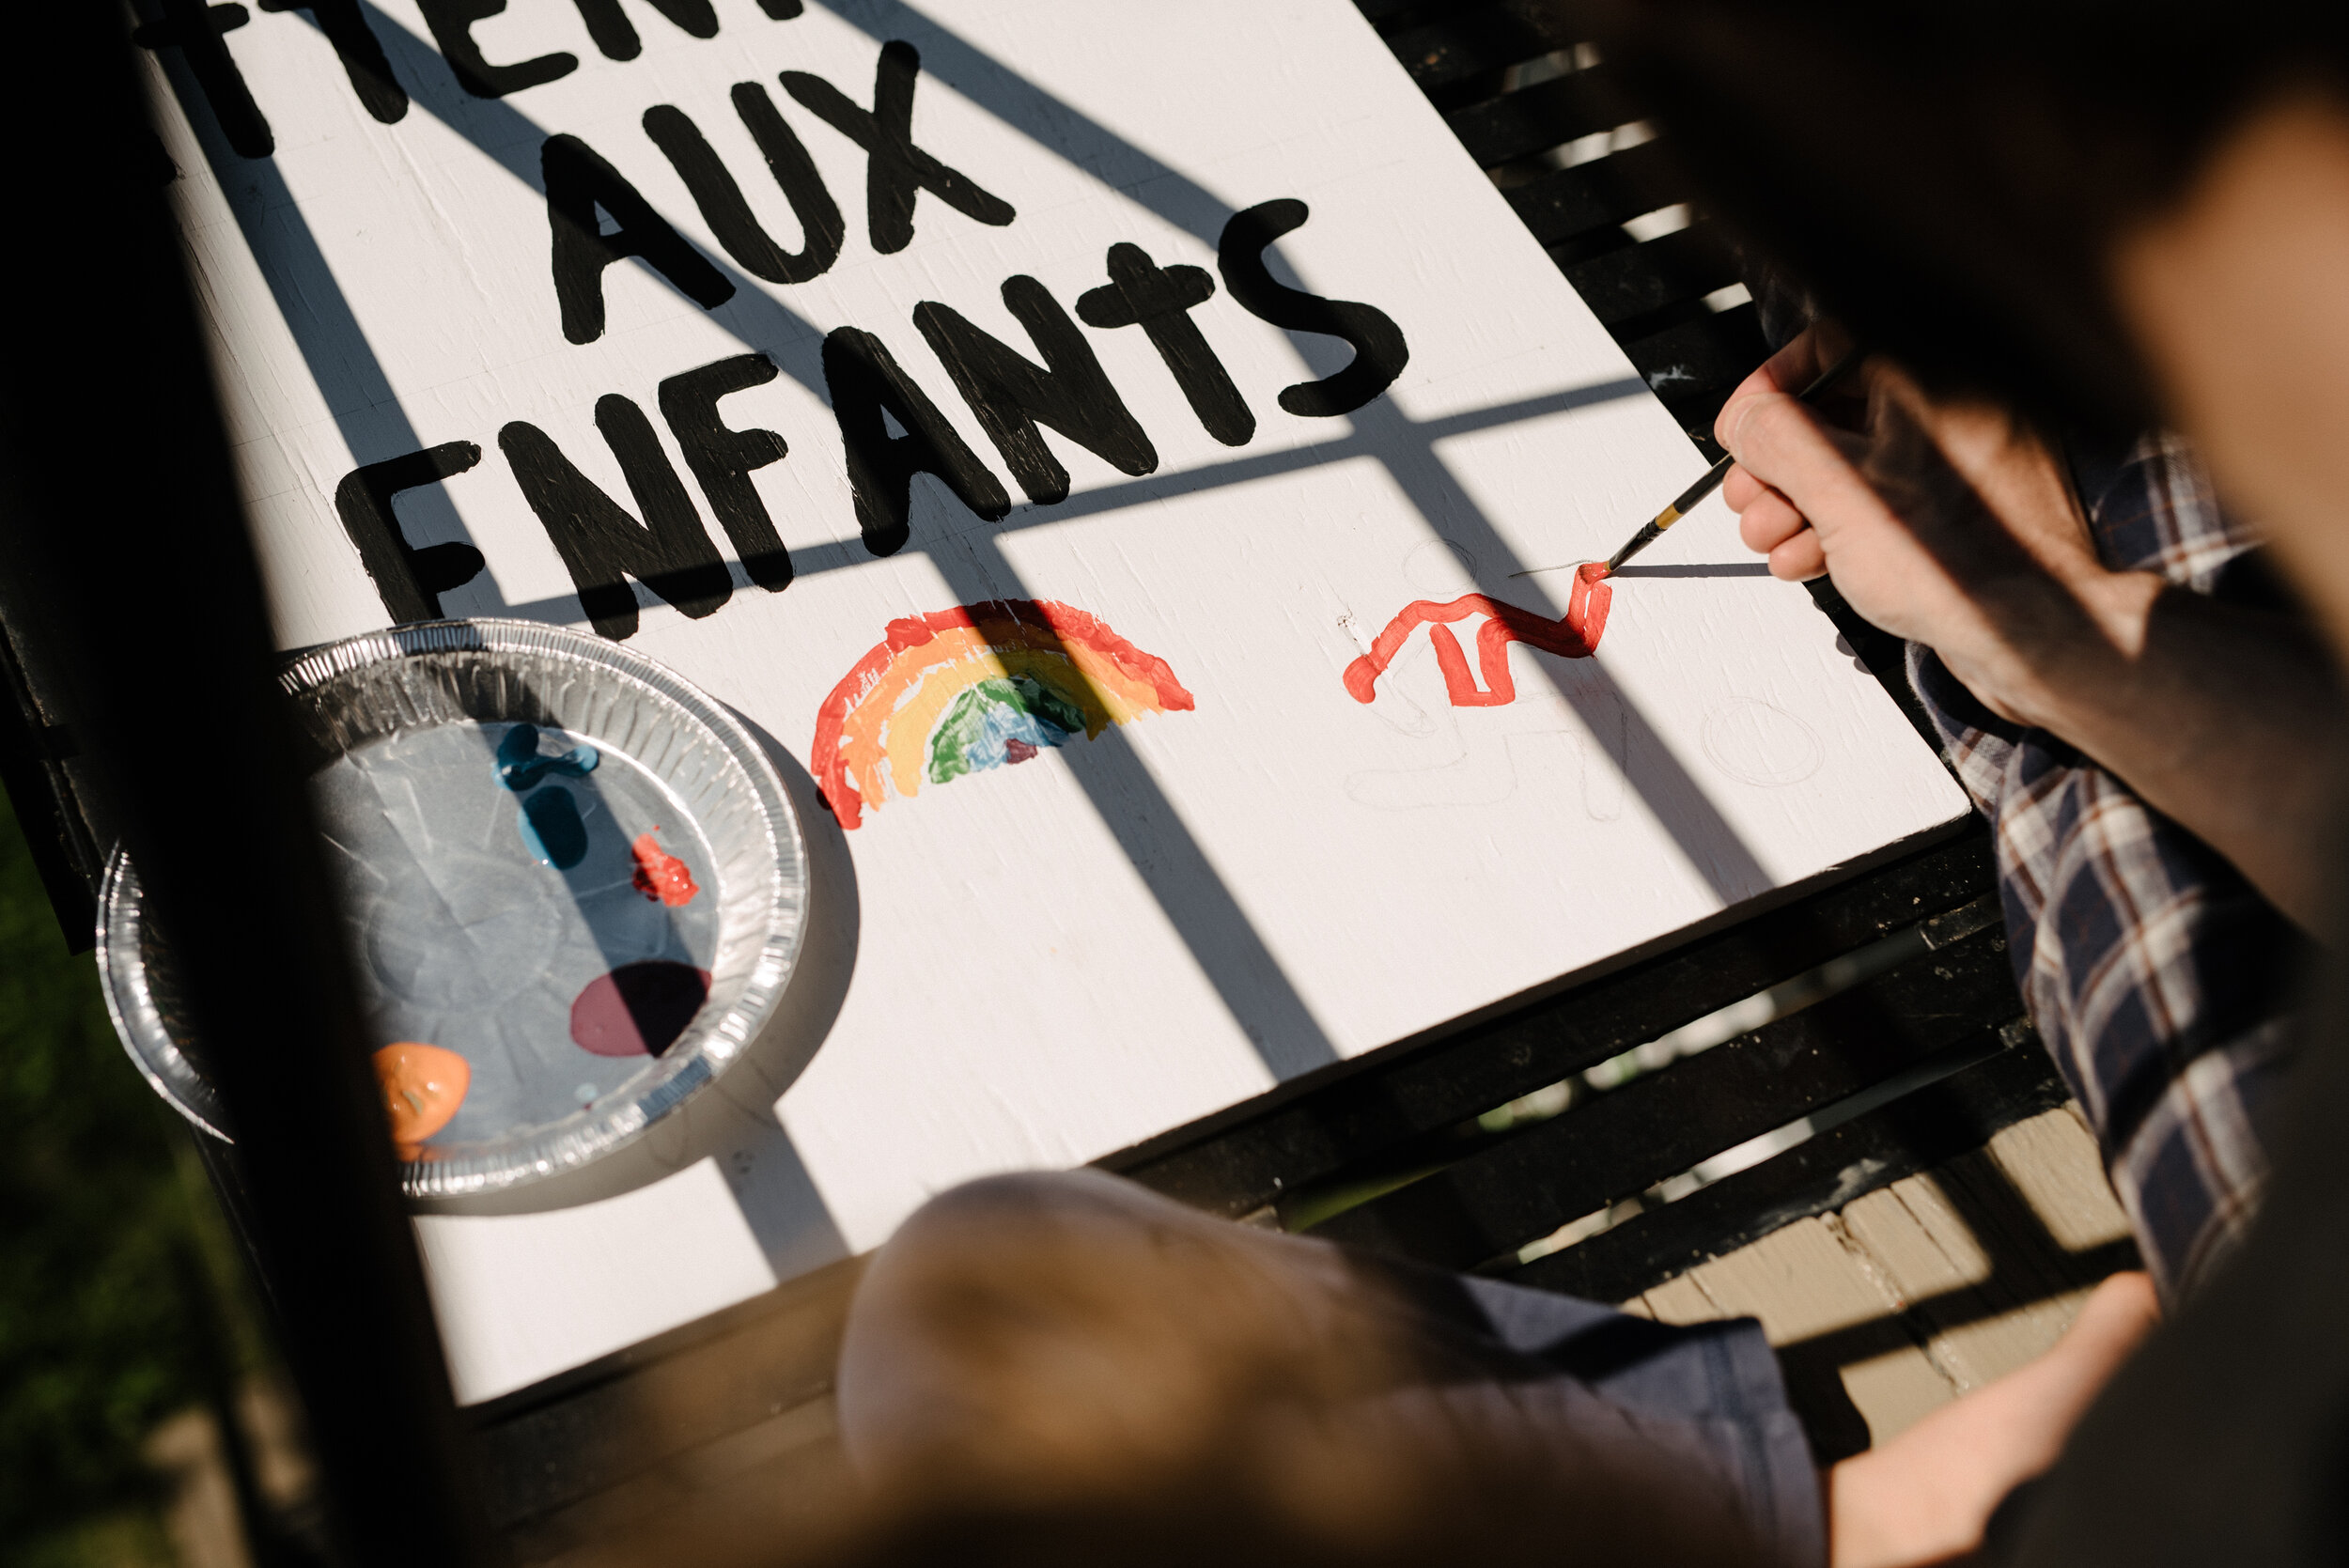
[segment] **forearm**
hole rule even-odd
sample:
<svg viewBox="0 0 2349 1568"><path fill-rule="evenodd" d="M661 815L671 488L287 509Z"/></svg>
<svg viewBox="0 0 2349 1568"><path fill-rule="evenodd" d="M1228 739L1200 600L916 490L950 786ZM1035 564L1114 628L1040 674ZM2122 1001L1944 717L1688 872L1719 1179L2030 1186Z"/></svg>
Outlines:
<svg viewBox="0 0 2349 1568"><path fill-rule="evenodd" d="M2323 650L2300 626L2281 616L2216 602L2143 573L2112 573L2065 584L2071 606L2035 605L2012 644L2015 663L1989 683L2005 687L1992 699L2015 718L2058 736L2121 778L2148 804L2212 846L2292 919L2310 928L2326 905L2311 846L2326 841L2331 786L2340 770L2344 698Z"/></svg>

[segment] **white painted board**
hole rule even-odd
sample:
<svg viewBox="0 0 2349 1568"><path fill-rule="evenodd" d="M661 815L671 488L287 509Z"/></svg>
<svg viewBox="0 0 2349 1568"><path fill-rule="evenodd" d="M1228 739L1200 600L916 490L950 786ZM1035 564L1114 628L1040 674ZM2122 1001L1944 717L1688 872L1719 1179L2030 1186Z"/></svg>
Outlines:
<svg viewBox="0 0 2349 1568"><path fill-rule="evenodd" d="M1478 675L1454 703L1430 629L1413 630L1366 706L1345 675L1406 606L1479 592L1548 620L1565 613L1572 575L1512 572L1606 553L1702 466L1670 417L1346 0L823 2L779 21L753 0L715 0L716 36L692 38L647 2L610 0L642 38L635 58L608 58L565 0L518 0L470 35L490 63L571 54L574 70L497 99L467 95L438 53L420 0L360 0L410 106L395 122L372 116L309 11L258 12L223 39L275 145L267 159L231 149L176 47L150 52L156 78L186 95L165 136L285 644L301 646L389 620L334 500L354 467L455 442L482 448L476 466L392 503L411 546L470 542L486 569L441 597L445 612L586 622L573 582L498 441L527 421L632 515L639 512L595 416L614 393L646 412L709 539L730 548L658 406L665 378L754 350L782 372L721 405L730 427L777 431L790 450L751 478L797 574L771 593L734 564L731 600L694 619L646 594L634 643L729 703L810 768L821 706L895 622L990 599L1049 600L1086 613L1158 661L1190 703L862 808L854 831L812 825L853 879L828 908L841 987L812 1017L796 1080L729 1083L740 1126L645 1154L657 1179L568 1208L419 1219L460 1396L488 1398L760 1291L778 1278L877 1242L928 1193L986 1171L1084 1161L1619 954L1962 815L1961 794L1800 591L1760 576L1711 503L1620 580L1595 657L1503 649L1513 701ZM912 318L928 300L1035 358L1000 290L1017 273L1071 311L1121 242L1217 280L1193 321L1256 421L1245 445L1215 440L1141 328L1076 329L1157 454L1144 477L1047 433L1072 494L988 520L918 476L905 549L878 557L861 538L820 346L844 326L878 335L1001 484L1012 474ZM568 341L553 289L541 148L559 133L591 146L733 286L708 310L635 260L603 271L604 331ZM736 263L644 123L655 104L684 112L784 249L802 236L728 94L758 83L842 211L843 249L820 277L772 285ZM1347 415L1299 416L1277 395L1346 365L1346 345L1259 319L1218 275L1217 240L1236 210L1301 200L1311 216L1267 254L1276 278L1391 318L1409 358L1384 394ZM867 220L867 154L782 86L778 72L808 72L869 108L883 43L918 50L911 140L1016 212L987 223L924 191L908 246L882 255ZM1455 628L1470 670L1481 610Z"/></svg>

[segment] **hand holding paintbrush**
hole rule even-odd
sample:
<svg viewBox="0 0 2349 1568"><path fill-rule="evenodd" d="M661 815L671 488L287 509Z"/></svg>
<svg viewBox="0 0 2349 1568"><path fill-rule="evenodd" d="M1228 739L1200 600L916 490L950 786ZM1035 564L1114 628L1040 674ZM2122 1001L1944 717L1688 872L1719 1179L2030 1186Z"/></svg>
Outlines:
<svg viewBox="0 0 2349 1568"><path fill-rule="evenodd" d="M1602 576L1613 574L1718 489L1737 461L1734 456L1725 455L1655 517L1643 525L1605 563ZM1798 396L1799 401L1812 402L1828 391L1865 357L1866 348L1856 344L1819 375ZM1557 567L1529 569L1510 575L1520 576L1571 567Z"/></svg>

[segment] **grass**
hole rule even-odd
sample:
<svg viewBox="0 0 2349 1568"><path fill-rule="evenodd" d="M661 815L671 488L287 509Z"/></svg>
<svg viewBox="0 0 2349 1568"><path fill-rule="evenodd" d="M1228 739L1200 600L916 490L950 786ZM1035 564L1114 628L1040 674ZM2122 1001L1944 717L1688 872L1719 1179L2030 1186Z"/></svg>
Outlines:
<svg viewBox="0 0 2349 1568"><path fill-rule="evenodd" d="M156 1520L156 1481L140 1457L140 1444L163 1416L202 1401L223 1373L252 1362L257 1346L213 1343L203 1327L220 1321L219 1303L236 1270L200 1176L191 1182L188 1134L130 1064L102 1009L93 959L69 955L12 809L0 800L0 1563L53 1568L169 1561Z"/></svg>

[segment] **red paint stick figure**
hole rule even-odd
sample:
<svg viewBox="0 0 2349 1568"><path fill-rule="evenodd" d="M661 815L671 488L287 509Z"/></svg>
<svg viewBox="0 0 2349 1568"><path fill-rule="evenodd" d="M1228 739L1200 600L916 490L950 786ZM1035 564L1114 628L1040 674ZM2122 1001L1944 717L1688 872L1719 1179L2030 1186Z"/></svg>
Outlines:
<svg viewBox="0 0 2349 1568"><path fill-rule="evenodd" d="M1474 592L1444 604L1421 599L1405 607L1375 639L1371 650L1347 666L1344 682L1358 703L1374 702L1376 686L1414 629L1425 624L1452 706L1461 707L1500 706L1514 702L1516 693L1505 650L1511 642L1520 642L1570 660L1595 654L1603 634L1611 598L1603 563L1588 563L1577 570L1566 614L1556 621ZM1476 613L1488 617L1476 634L1478 667L1485 682L1481 689L1468 668L1465 652L1448 625Z"/></svg>

